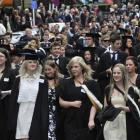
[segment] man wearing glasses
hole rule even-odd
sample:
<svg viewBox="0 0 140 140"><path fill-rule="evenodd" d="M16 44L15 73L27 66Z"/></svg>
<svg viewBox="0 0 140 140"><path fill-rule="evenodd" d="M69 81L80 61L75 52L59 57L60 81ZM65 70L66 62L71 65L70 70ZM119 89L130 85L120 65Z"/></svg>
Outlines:
<svg viewBox="0 0 140 140"><path fill-rule="evenodd" d="M120 63L124 63L127 56L128 55L124 52L120 50L120 49L122 45L122 41L120 35L116 33L112 33L114 34L111 34L110 39L110 47L108 47L106 51L104 53L100 58L99 64L98 64L96 72L97 73L97 77L100 87L102 90L103 92L105 88L109 83L110 81L110 76L112 72L112 68L115 64Z"/></svg>

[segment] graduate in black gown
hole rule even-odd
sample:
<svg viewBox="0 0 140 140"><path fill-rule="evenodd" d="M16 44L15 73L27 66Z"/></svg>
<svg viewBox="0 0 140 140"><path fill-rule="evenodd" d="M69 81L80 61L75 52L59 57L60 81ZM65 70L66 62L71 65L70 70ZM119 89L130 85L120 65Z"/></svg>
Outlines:
<svg viewBox="0 0 140 140"><path fill-rule="evenodd" d="M105 87L109 84L110 80L110 76L112 73L112 68L115 64L120 63L125 63L125 58L126 60L127 55L126 53L120 50L120 49L122 45L121 37L119 36L120 35L115 33L111 35L110 39L111 43L111 47L108 48L100 58L99 63L96 70L96 73L98 81L99 84L101 89L104 91ZM102 95L102 101L104 96L105 95Z"/></svg>
<svg viewBox="0 0 140 140"><path fill-rule="evenodd" d="M93 71L97 71L96 70L98 63L98 58L96 54L94 54L94 49L91 47L84 47L81 51L81 55L85 61L87 65L89 65Z"/></svg>
<svg viewBox="0 0 140 140"><path fill-rule="evenodd" d="M8 51L2 48L0 48L0 139L5 140L7 140L8 132L7 134L8 129L7 131L8 126L7 125L8 117L9 101L9 97L11 93L11 90L13 83L15 77L14 72L11 68L10 60Z"/></svg>
<svg viewBox="0 0 140 140"><path fill-rule="evenodd" d="M100 58L103 53L104 53L106 49L101 47L98 45L99 43L98 44L96 43L97 39L101 36L97 33L96 34L92 33L86 33L85 36L86 36L85 41L85 47L92 47L93 51L93 55L94 53L96 55Z"/></svg>
<svg viewBox="0 0 140 140"><path fill-rule="evenodd" d="M81 84L85 84L92 93L98 98L99 94L100 94L99 87L95 81L91 78L92 71L90 67L85 63L82 57L75 56L77 57L72 58L69 63L67 67L71 77L70 78L65 80L63 84L63 88L61 89L60 94L59 102L62 108L66 109L65 110L64 130L65 140L91 140L96 139L97 131L97 126L95 117L97 110L95 106L93 106L84 90L82 89Z"/></svg>
<svg viewBox="0 0 140 140"><path fill-rule="evenodd" d="M25 59L20 68L19 73L20 75L16 77L12 90L10 98L9 117L8 121L9 127L9 134L10 132L9 140L13 140L17 139L24 140L47 140L48 138L47 130L48 128L48 107L47 109L48 104L48 100L47 93L46 93L48 89L44 76L41 75L42 68L39 64L38 60L38 56L36 54L29 52L31 53L29 53L25 55Z"/></svg>

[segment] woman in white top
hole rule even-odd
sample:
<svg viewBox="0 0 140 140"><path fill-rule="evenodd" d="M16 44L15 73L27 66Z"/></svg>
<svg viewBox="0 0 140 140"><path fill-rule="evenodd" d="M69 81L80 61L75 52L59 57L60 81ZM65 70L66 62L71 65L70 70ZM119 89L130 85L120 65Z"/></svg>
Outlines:
<svg viewBox="0 0 140 140"><path fill-rule="evenodd" d="M43 76L40 75L42 69L37 60L38 58L36 54L29 54L25 56L25 60L22 65L19 71L20 76L19 74L16 79L13 88L11 98L9 116L10 140L39 140L47 140L47 116L48 118L47 111L47 95L46 93L47 89L47 85L45 80Z"/></svg>

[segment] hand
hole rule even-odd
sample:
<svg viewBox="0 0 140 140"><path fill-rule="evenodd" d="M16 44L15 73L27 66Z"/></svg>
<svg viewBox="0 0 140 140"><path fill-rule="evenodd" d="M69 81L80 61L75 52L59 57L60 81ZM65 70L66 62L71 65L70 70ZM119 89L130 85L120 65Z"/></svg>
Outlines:
<svg viewBox="0 0 140 140"><path fill-rule="evenodd" d="M73 107L80 108L82 104L82 102L80 101L73 101L72 104Z"/></svg>
<svg viewBox="0 0 140 140"><path fill-rule="evenodd" d="M95 123L94 120L89 120L88 126L89 130L91 130L95 127Z"/></svg>
<svg viewBox="0 0 140 140"><path fill-rule="evenodd" d="M125 106L118 106L120 107L116 107L126 112L130 112L129 107Z"/></svg>

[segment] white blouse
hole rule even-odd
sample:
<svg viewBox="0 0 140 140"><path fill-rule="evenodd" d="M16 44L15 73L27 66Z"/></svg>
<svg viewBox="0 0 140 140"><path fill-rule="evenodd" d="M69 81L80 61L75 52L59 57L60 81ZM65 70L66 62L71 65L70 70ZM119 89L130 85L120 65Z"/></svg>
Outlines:
<svg viewBox="0 0 140 140"><path fill-rule="evenodd" d="M38 77L34 78L36 77L21 77L20 81L20 85L19 92L18 101L17 101L18 103L25 102L35 102L36 100L37 95L39 87L39 75Z"/></svg>
<svg viewBox="0 0 140 140"><path fill-rule="evenodd" d="M20 83L19 94L17 102L19 103L19 109L17 121L16 135L16 139L22 139L29 138L29 132L31 124L34 111L35 104L39 88L39 78L40 76L36 77L37 78L33 77L21 77Z"/></svg>

